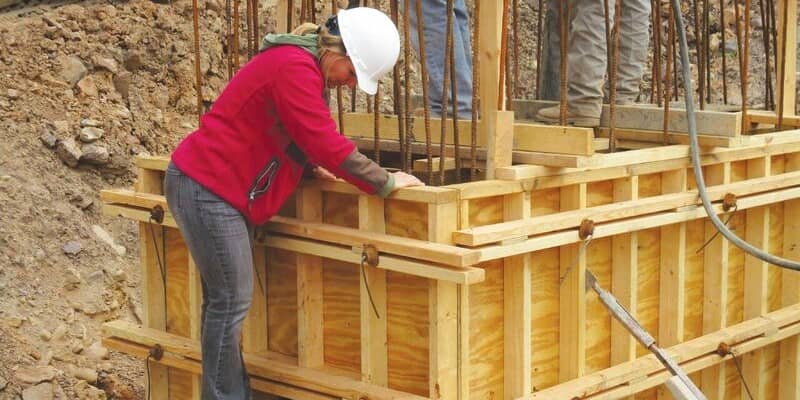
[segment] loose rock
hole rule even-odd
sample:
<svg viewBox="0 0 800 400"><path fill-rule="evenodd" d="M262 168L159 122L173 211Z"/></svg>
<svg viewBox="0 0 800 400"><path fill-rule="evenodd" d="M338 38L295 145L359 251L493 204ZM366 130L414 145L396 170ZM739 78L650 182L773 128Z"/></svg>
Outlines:
<svg viewBox="0 0 800 400"><path fill-rule="evenodd" d="M123 256L126 254L126 248L116 243L109 233L101 227L97 225L92 225L92 229L96 236L104 243L110 246L118 255ZM116 275L114 278L116 279Z"/></svg>
<svg viewBox="0 0 800 400"><path fill-rule="evenodd" d="M51 383L48 382L26 388L22 393L22 400L54 400L54 389Z"/></svg>
<svg viewBox="0 0 800 400"><path fill-rule="evenodd" d="M115 74L118 72L118 65L116 61L110 58L96 56L93 59L93 64L97 67L107 70Z"/></svg>
<svg viewBox="0 0 800 400"><path fill-rule="evenodd" d="M94 142L99 139L104 135L104 130L93 126L87 126L82 128L79 135L80 140L85 143L90 143ZM81 124L83 127L83 120Z"/></svg>
<svg viewBox="0 0 800 400"><path fill-rule="evenodd" d="M85 77L88 71L84 64L78 57L72 56L62 60L62 68L60 74L61 78L68 83L70 87L75 87L80 80Z"/></svg>
<svg viewBox="0 0 800 400"><path fill-rule="evenodd" d="M88 118L85 118L80 121L80 124L81 128L92 127L98 128L103 126L102 122L92 119Z"/></svg>
<svg viewBox="0 0 800 400"><path fill-rule="evenodd" d="M77 166L82 154L75 140L71 138L66 138L68 139L58 140L56 147L56 152L59 157L64 163L73 168Z"/></svg>
<svg viewBox="0 0 800 400"><path fill-rule="evenodd" d="M57 341L55 340L60 340L64 338L66 334L68 329L66 325L64 324L60 324L54 331L52 336L52 340Z"/></svg>
<svg viewBox="0 0 800 400"><path fill-rule="evenodd" d="M20 92L14 89L8 89L7 92L7 97L10 99L15 100L19 98L20 96Z"/></svg>
<svg viewBox="0 0 800 400"><path fill-rule="evenodd" d="M71 255L76 255L81 252L82 248L81 244L79 242L75 241L70 241L65 244L62 248L62 249L66 254Z"/></svg>
<svg viewBox="0 0 800 400"><path fill-rule="evenodd" d="M78 287L82 283L82 279L78 271L71 267L66 269L65 274L65 283L64 287L68 290L72 290Z"/></svg>
<svg viewBox="0 0 800 400"><path fill-rule="evenodd" d="M24 383L35 384L46 381L50 381L55 377L57 370L50 366L25 366L27 367L22 367L15 372L15 379Z"/></svg>
<svg viewBox="0 0 800 400"><path fill-rule="evenodd" d="M43 328L39 335L42 340L46 341L50 341L52 337L52 335L48 330L44 329Z"/></svg>
<svg viewBox="0 0 800 400"><path fill-rule="evenodd" d="M75 385L73 386L73 390L77 396L77 400L106 400L107 398L106 393L102 390L95 387L91 385L85 381L80 381Z"/></svg>
<svg viewBox="0 0 800 400"><path fill-rule="evenodd" d="M106 147L93 144L83 146L82 151L83 153L80 160L96 165L104 165L110 163L110 153Z"/></svg>
<svg viewBox="0 0 800 400"><path fill-rule="evenodd" d="M89 359L98 360L108 359L109 353L108 349L102 346L101 342L95 342L84 350L83 354Z"/></svg>
<svg viewBox="0 0 800 400"><path fill-rule="evenodd" d="M56 146L57 142L58 141L56 136L47 128L43 128L40 137L40 139L44 145L51 149Z"/></svg>
<svg viewBox="0 0 800 400"><path fill-rule="evenodd" d="M94 383L97 381L98 375L96 371L91 368L79 367L75 367L72 371L72 375L76 378L90 383Z"/></svg>
<svg viewBox="0 0 800 400"><path fill-rule="evenodd" d="M7 384L7 380L2 376L0 376L0 391L4 390L6 388Z"/></svg>

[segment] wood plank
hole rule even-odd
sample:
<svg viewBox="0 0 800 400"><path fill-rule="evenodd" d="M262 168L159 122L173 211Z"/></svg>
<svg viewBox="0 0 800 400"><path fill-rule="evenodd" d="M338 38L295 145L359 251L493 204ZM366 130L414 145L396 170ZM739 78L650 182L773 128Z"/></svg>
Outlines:
<svg viewBox="0 0 800 400"><path fill-rule="evenodd" d="M251 305L247 316L243 323L242 332L242 339L243 351L252 353L266 351L268 350L268 307L267 290L268 284L267 279L267 250L263 247L254 247L253 252L254 281L253 296Z"/></svg>
<svg viewBox="0 0 800 400"><path fill-rule="evenodd" d="M612 269L611 274L612 282L611 289L620 304L636 318L638 305L637 299L638 277L638 233L634 232L612 237ZM611 321L611 366L634 360L636 356L636 341L621 324ZM613 181L613 202L632 200L637 200L639 196L639 177L631 177Z"/></svg>
<svg viewBox="0 0 800 400"><path fill-rule="evenodd" d="M776 6L777 12L776 19L778 30L777 57L776 68L778 77L783 76L784 93L780 93L779 85L776 85L776 106L782 101L784 115L792 116L796 114L797 64L797 50L796 45L797 39L797 2L790 0L779 0ZM788 43L783 43L784 34ZM787 13L784 17L784 7L786 8ZM785 55L785 61L782 59Z"/></svg>
<svg viewBox="0 0 800 400"><path fill-rule="evenodd" d="M779 394L779 400L795 400L800 399L800 345L798 337L792 337L780 343ZM782 257L793 260L800 260L800 198L784 202L784 211L783 248ZM783 270L782 274L781 302L784 307L800 303L800 272L795 271ZM786 156L785 172L794 171L800 169L800 154L795 153Z"/></svg>
<svg viewBox="0 0 800 400"><path fill-rule="evenodd" d="M469 339L464 337L469 331L461 331L459 317L459 298L461 294L458 285L448 282L430 280L429 285L429 316L430 326L429 341L429 397L433 399L459 399L469 394L462 393L462 380L466 378L462 374L461 367L464 363L468 363L468 354L461 354L460 344ZM451 243L451 234L458 226L458 212L457 203L437 205L428 205L428 239L432 242Z"/></svg>
<svg viewBox="0 0 800 400"><path fill-rule="evenodd" d="M189 260L188 273L189 298L190 339L199 341L201 337L202 325L202 286L200 273L190 254ZM190 378L191 382L193 394L192 400L201 400L202 379L200 374L195 374ZM248 341L248 336L247 331L243 326L243 351L247 351ZM266 327L265 325L262 338L266 347ZM250 314L254 312L251 306ZM266 299L263 304L266 306ZM248 324L247 319L244 324Z"/></svg>
<svg viewBox="0 0 800 400"><path fill-rule="evenodd" d="M596 225L594 235L595 239L631 232L644 230L706 217L706 211L701 207L677 211L673 211L625 220ZM579 242L578 232L577 228L543 235L503 245L493 245L474 249L479 253L479 263L525 253ZM790 188L763 194L749 196L738 199L739 210L743 210L792 199L800 196L800 188ZM718 214L723 213L721 205L715 205L711 208Z"/></svg>
<svg viewBox="0 0 800 400"><path fill-rule="evenodd" d="M140 222L139 227L142 285L143 323L145 327L166 331L167 323L166 294L166 286L162 278L161 266L158 259L164 261L166 254L164 246L165 240L165 231L157 225ZM150 369L146 384L153 400L165 400L169 398L169 381L168 368L151 360L147 362Z"/></svg>
<svg viewBox="0 0 800 400"><path fill-rule="evenodd" d="M486 145L487 149L487 164L486 179L494 179L494 170L499 167L506 167L512 165L512 152L514 144L513 119L513 112L509 111L493 111L488 114L485 126L487 133Z"/></svg>
<svg viewBox="0 0 800 400"><path fill-rule="evenodd" d="M267 228L270 232L353 246L359 246L365 244L373 244L382 252L432 262L455 266L468 266L476 264L477 255L474 251L440 243L429 242L383 234L362 232L358 230L315 223L303 222L288 218L275 216L268 224ZM438 207L441 205L429 205L429 207Z"/></svg>
<svg viewBox="0 0 800 400"><path fill-rule="evenodd" d="M524 254L504 259L504 325L504 392L506 398L516 398L532 392L532 339L531 334L532 312L531 308L532 288L531 254ZM531 192L524 192L504 196L504 220L510 220L529 218L531 211Z"/></svg>
<svg viewBox="0 0 800 400"><path fill-rule="evenodd" d="M293 400L335 400L339 398L323 394L318 392L310 391L304 389L265 379L251 374L250 379L251 387L257 391L279 395L283 398L287 398ZM149 353L149 348L133 342L111 337L102 338L103 345L110 349L117 351L142 359L146 359ZM188 359L181 356L165 353L162 359L157 362L158 365L188 371L195 374L201 374L201 365L200 361ZM275 399L272 397L253 397L258 400Z"/></svg>
<svg viewBox="0 0 800 400"><path fill-rule="evenodd" d="M631 105L615 105L615 127L621 129L631 129L657 131L661 131L663 127L664 108L646 104L635 104ZM705 135L724 136L738 136L741 132L741 113L709 110L695 110L698 133ZM668 131L676 133L688 133L688 126L686 113L682 106L676 105L670 108ZM526 109L520 116L531 118L539 109L558 105L558 102L552 101L533 100L526 105ZM600 126L605 128L609 127L610 113L610 108L609 104L604 104L601 113Z"/></svg>
<svg viewBox="0 0 800 400"><path fill-rule="evenodd" d="M479 18L481 27L478 38L473 38L478 41L478 47L481 51L478 56L480 65L479 80L480 115L487 116L491 111L501 110L503 105L498 103L498 93L503 89L499 81L500 73L500 63L503 11L502 2L483 3L477 18Z"/></svg>
<svg viewBox="0 0 800 400"><path fill-rule="evenodd" d="M671 145L653 149L634 150L609 154L596 154L590 157L561 156L575 165L581 165L577 169L563 168L547 168L537 165L518 165L497 169L497 178L505 180L524 180L533 179L532 185L537 188L542 188L588 182L592 179L598 180L645 174L667 170L691 167L690 150L688 145ZM797 138L800 130L793 130L755 136L764 140L734 148L725 148L701 149L700 161L702 165L707 165L744 160L756 157L797 152L800 148L800 142ZM514 161L518 163L523 161L515 157Z"/></svg>
<svg viewBox="0 0 800 400"><path fill-rule="evenodd" d="M502 125L509 136L513 136L513 150L549 153L559 153L579 155L590 155L594 153L594 134L593 129L567 126L554 126L537 123L521 122L514 122L513 112L508 119L504 117ZM344 119L348 137L355 139L369 139L374 138L374 115L369 113L345 113ZM381 115L379 123L381 127L380 138L386 140L399 140L398 126L394 115ZM471 142L471 120L458 120L459 140L462 149L468 150ZM445 145L453 145L452 121L447 121ZM488 132L484 138L481 132L478 142L478 147L489 147ZM441 121L432 119L430 123L432 132L439 132L441 128ZM411 128L424 126L424 118L415 116ZM490 116L488 120L479 122L480 126L492 126L491 114L483 114ZM441 141L439 135L434 135L430 142L438 147ZM417 145L425 142L416 141Z"/></svg>
<svg viewBox="0 0 800 400"><path fill-rule="evenodd" d="M586 297L585 284L586 256L585 252L580 252L580 244L571 244L560 247L560 275L562 280L560 291L560 346L559 381L562 382L584 376L586 361ZM560 188L560 209L564 211L585 208L587 204L587 188L585 184Z"/></svg>
<svg viewBox="0 0 800 400"><path fill-rule="evenodd" d="M189 264L189 252L178 229L166 229L164 246L165 252L164 264L166 271L166 303L167 313L166 332L190 338L192 333L191 331L188 270ZM169 378L169 398L190 399L200 396L194 390L192 375L188 372L176 369L168 370Z"/></svg>
<svg viewBox="0 0 800 400"><path fill-rule="evenodd" d="M776 112L760 110L748 111L747 117L750 124L760 124L777 125L778 120ZM800 127L800 117L793 115L785 115L782 121L784 127L793 127L797 128Z"/></svg>
<svg viewBox="0 0 800 400"><path fill-rule="evenodd" d="M744 320L750 319L766 314L768 310L767 298L768 294L768 263L746 254L744 276ZM746 211L746 221L745 240L755 246L769 251L770 215L768 207L759 207ZM762 350L758 350L743 357L742 366L744 378L756 398L764 398L765 390L764 372L766 368ZM771 175L771 157L763 157L747 161L747 178L755 178Z"/></svg>
<svg viewBox="0 0 800 400"><path fill-rule="evenodd" d="M299 367L280 359L262 355L250 354L245 354L245 362L247 369L251 375L314 391L351 399L357 399L361 397L373 399L398 399L423 400L423 397L401 392L362 382L356 379L319 370ZM141 327L124 321L115 321L103 325L104 337L116 338L150 347L157 343L161 345L165 352L196 361L200 361L200 351L199 344L189 339L148 328Z"/></svg>
<svg viewBox="0 0 800 400"><path fill-rule="evenodd" d="M365 266L360 276L360 307L361 329L361 366L362 380L384 386L388 386L387 318L387 279L385 270ZM372 196L359 196L358 212L359 216L359 229L370 232L385 233L386 229L384 211L385 204L383 199Z"/></svg>
<svg viewBox="0 0 800 400"><path fill-rule="evenodd" d="M718 331L727 325L728 282L729 274L729 242L720 235L716 235L717 231L710 221L705 221L705 241L710 241L703 251L704 268L703 287L703 333L708 334ZM702 372L700 389L711 398L725 398L726 374L724 363L717 366L712 366ZM731 182L731 167L728 162L707 167L705 171L706 185L723 185Z"/></svg>
<svg viewBox="0 0 800 400"><path fill-rule="evenodd" d="M666 138L666 143L671 145L676 144L688 145L690 141L688 134L670 132L664 135L663 132L633 129L615 129L615 137L618 142L626 141L641 142L650 146L663 146ZM750 136L740 136L734 137L703 135L698 135L698 144L702 147L734 147L743 145L749 143ZM609 128L598 128L598 136L602 138L609 138ZM627 146L624 148L631 148Z"/></svg>
<svg viewBox="0 0 800 400"><path fill-rule="evenodd" d="M301 367L315 368L322 367L325 362L324 346L323 303L323 269L321 257L305 254L297 254L297 304L298 326L298 362ZM296 206L298 218L308 222L322 222L322 192L312 187L305 187L297 193Z"/></svg>
<svg viewBox="0 0 800 400"><path fill-rule="evenodd" d="M723 341L731 345L735 354L745 354L800 333L800 305L793 305L754 319L728 327L714 333L690 340L666 349L667 353L689 373L697 371L719 363L724 360L716 354L717 345ZM650 354L633 361L615 366L523 397L523 399L569 399L577 397L587 399L612 399L637 393L663 383L670 375L654 355Z"/></svg>
<svg viewBox="0 0 800 400"><path fill-rule="evenodd" d="M590 219L597 223L625 219L648 214L690 206L700 205L696 190L691 190L640 199L630 200L588 208L583 210L563 212L556 215L533 217L528 219L481 226L464 229L454 232L453 239L455 243L467 246L476 246L524 236L529 236L579 226L584 219ZM722 200L727 193L733 193L739 196L743 196L800 185L800 172L790 172L785 174L720 185L709 186L707 191L711 202Z"/></svg>
<svg viewBox="0 0 800 400"><path fill-rule="evenodd" d="M661 228L660 249L659 331L658 332L659 344L664 347L678 344L684 340L685 305L686 251L686 235L687 227L686 223L679 223L665 226ZM685 169L671 171L661 173L662 193L666 194L687 191L687 173ZM670 393L661 386L658 391L658 398L671 398Z"/></svg>

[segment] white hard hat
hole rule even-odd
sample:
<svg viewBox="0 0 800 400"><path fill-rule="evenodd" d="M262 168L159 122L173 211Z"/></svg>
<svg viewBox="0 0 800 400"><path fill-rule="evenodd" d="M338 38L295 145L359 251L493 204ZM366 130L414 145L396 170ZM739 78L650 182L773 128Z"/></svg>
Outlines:
<svg viewBox="0 0 800 400"><path fill-rule="evenodd" d="M340 10L337 15L339 28L344 45L355 69L359 88L368 94L373 95L377 92L378 81L393 68L399 56L400 48L400 38L396 27L389 17L381 11L366 7L358 7L356 8Z"/></svg>

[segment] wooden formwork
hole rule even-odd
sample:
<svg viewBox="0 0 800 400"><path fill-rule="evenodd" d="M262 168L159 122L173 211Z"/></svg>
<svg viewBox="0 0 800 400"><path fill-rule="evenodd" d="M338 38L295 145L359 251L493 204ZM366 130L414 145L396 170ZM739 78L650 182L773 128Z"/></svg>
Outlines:
<svg viewBox="0 0 800 400"><path fill-rule="evenodd" d="M685 144L610 154L589 168L562 168L522 165L497 168L498 179L447 186L402 189L384 200L363 195L345 183L304 181L291 205L259 232L255 256L257 270L253 306L244 328L244 351L255 389L295 399L386 399L403 398L480 399L661 398L666 372L605 310L595 296L584 291L584 269L590 269L691 374L709 398L741 398L743 387L731 357L716 354L720 342L728 344L742 365L743 376L756 399L797 398L800 279L797 273L766 265L716 236L698 201ZM160 187L167 159L139 158L140 176L135 190L104 190L105 212L140 221L145 319L143 328L119 321L106 324L106 346L143 357L157 343L166 351L161 361L149 360L152 398L197 398L199 364L198 327L200 299L198 274L168 212L162 225L152 222L150 210L157 205L167 209ZM729 224L738 235L773 253L798 260L800 197L800 130L771 134L767 144L705 150L702 159L710 196L721 214L724 195L734 193L738 202ZM583 249L577 227L588 218L596 223L592 241ZM372 245L380 254L378 267L360 266L363 250ZM367 281L375 307L366 294ZM163 280L158 259L166 267Z"/></svg>

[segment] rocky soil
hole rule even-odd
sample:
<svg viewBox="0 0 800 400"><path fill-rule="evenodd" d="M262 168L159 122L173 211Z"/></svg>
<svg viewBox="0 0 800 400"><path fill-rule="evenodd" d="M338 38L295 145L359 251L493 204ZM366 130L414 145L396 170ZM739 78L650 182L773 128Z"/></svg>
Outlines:
<svg viewBox="0 0 800 400"><path fill-rule="evenodd" d="M44 10L34 9L13 15L0 13L0 236L0 399L144 399L144 369L141 361L104 349L100 343L102 322L119 319L138 322L142 316L137 231L135 223L102 215L98 190L111 187L131 187L135 178L133 162L137 154L167 154L197 124L190 0L179 0L169 4L157 4L148 0L110 1L89 0ZM225 31L223 0L206 0L201 11L203 91L207 103L217 95L227 80L222 40ZM520 98L533 96L535 12L524 4L521 15L523 49L520 64ZM753 40L751 93L763 93L763 53L758 32ZM728 48L731 102L737 102L735 48ZM273 1L264 3L262 21L268 21ZM262 33L274 29L268 22L261 29ZM715 64L715 76L720 77L719 66ZM757 94L749 102L759 104ZM724 52L716 51L718 61Z"/></svg>

